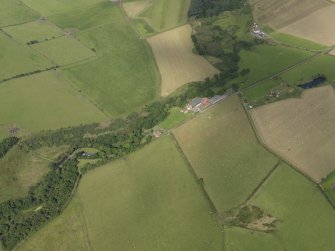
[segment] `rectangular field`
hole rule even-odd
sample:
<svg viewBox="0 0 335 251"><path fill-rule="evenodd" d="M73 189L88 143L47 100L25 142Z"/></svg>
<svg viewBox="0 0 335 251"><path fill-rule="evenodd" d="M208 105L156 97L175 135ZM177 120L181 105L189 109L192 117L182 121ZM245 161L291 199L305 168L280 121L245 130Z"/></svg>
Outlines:
<svg viewBox="0 0 335 251"><path fill-rule="evenodd" d="M281 164L276 171L275 171L251 200L250 203L263 209L278 219L276 232L271 233L274 246L281 246L280 250L302 250L306 251L325 250L332 250L335 244L335 239L332 237L335 230L335 212L316 185L314 184L285 164ZM262 247L259 250L264 251L270 250ZM255 243L260 240L254 239Z"/></svg>
<svg viewBox="0 0 335 251"><path fill-rule="evenodd" d="M244 201L276 164L277 160L273 155L268 152L258 143L249 121L237 96L233 96L178 128L173 131L184 152L194 169L199 178L203 178L204 186L217 208L220 212L228 210L244 202Z"/></svg>
<svg viewBox="0 0 335 251"><path fill-rule="evenodd" d="M290 99L259 107L255 109L251 110L252 117L260 135L267 146L294 165L314 180L318 182L328 174L334 170L335 157L333 153L335 146L335 129L334 125L335 121L335 95L333 87L329 86L325 86L310 90L304 92L302 99Z"/></svg>
<svg viewBox="0 0 335 251"><path fill-rule="evenodd" d="M136 17L136 16L150 6L153 2L153 0L135 0L137 1L132 1L123 3L123 7L127 15L132 18Z"/></svg>
<svg viewBox="0 0 335 251"><path fill-rule="evenodd" d="M27 43L33 41L39 41L39 42L55 38L64 35L64 32L59 28L50 22L45 20L39 20L31 22L20 25L14 26L10 26L3 29L6 33L13 37L16 40L23 43Z"/></svg>
<svg viewBox="0 0 335 251"><path fill-rule="evenodd" d="M5 26L18 24L34 20L38 18L39 17L38 13L35 12L26 7L21 1L17 0L0 0L0 27L4 27Z"/></svg>
<svg viewBox="0 0 335 251"><path fill-rule="evenodd" d="M71 37L67 36L63 36L61 37L44 42L33 45L34 50L35 49L45 56L50 60L58 65L66 65L82 61L96 56L95 52L85 46L77 40Z"/></svg>
<svg viewBox="0 0 335 251"><path fill-rule="evenodd" d="M150 23L150 24L156 31L160 31L172 28L187 23L187 15L191 0L157 0L146 10L139 15Z"/></svg>
<svg viewBox="0 0 335 251"><path fill-rule="evenodd" d="M50 71L13 80L0 84L0 98L1 102L0 111L0 124L5 125L15 125L21 128L34 132L45 129L54 129L63 127L107 120L108 118L90 102L78 92L74 90L71 86L58 71Z"/></svg>
<svg viewBox="0 0 335 251"><path fill-rule="evenodd" d="M335 44L335 35L334 37L335 29L335 22L333 22L335 14L335 4L329 4L329 5L310 14L310 15L306 16L291 24L279 30L281 32L287 33L296 36L313 41L317 43L324 44L330 46ZM321 1L314 1L317 2L323 2Z"/></svg>
<svg viewBox="0 0 335 251"><path fill-rule="evenodd" d="M112 17L115 22L105 25L83 31L78 34L77 39L89 48L94 48L98 56L86 63L63 69L67 76L77 84L79 88L113 116L119 116L139 109L152 101L159 96L159 86L160 78L158 70L149 46L145 40L141 40L130 25L123 19L119 8L111 5L109 9L115 14Z"/></svg>
<svg viewBox="0 0 335 251"><path fill-rule="evenodd" d="M26 46L21 44L5 35L4 33L0 32L0 46L1 50L0 65L0 81L18 75L31 72L38 70L43 70L48 67L52 66L53 64L37 52Z"/></svg>
<svg viewBox="0 0 335 251"><path fill-rule="evenodd" d="M219 71L212 66L203 57L194 54L192 50L194 46L191 37L192 29L189 24L181 27L156 35L147 39L147 40L152 48L162 77L161 95L165 96L170 94L177 89L185 84L195 81L202 81L207 77L211 77Z"/></svg>
<svg viewBox="0 0 335 251"><path fill-rule="evenodd" d="M110 250L112 246L114 250L190 250L194 251L213 250L223 250L223 234L218 223L211 213L207 202L198 183L192 176L187 166L170 137L163 137L131 155L98 168L84 175L74 199L63 214L45 227L23 245L21 250L76 250ZM89 238L90 248L84 245ZM73 237L79 235L78 239Z"/></svg>

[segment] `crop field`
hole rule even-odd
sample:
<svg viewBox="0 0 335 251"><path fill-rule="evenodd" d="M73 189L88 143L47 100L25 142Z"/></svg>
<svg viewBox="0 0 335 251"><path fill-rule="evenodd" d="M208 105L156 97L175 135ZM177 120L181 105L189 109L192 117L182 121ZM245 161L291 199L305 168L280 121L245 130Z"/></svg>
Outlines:
<svg viewBox="0 0 335 251"><path fill-rule="evenodd" d="M330 51L329 54L333 56L335 56L335 49L334 49Z"/></svg>
<svg viewBox="0 0 335 251"><path fill-rule="evenodd" d="M205 188L219 211L224 211L240 204L248 197L261 181L277 163L277 159L263 148L257 141L251 126L240 102L236 96L233 96L228 99L176 129L174 133L180 145L199 178L203 178Z"/></svg>
<svg viewBox="0 0 335 251"><path fill-rule="evenodd" d="M240 54L241 58L240 65L241 69L248 68L250 69L250 73L245 77L241 77L240 80L244 82L243 86L248 86L254 82L270 76L286 68L304 60L312 56L313 53L306 51L288 47L282 46L277 46L261 45L250 51L243 50Z"/></svg>
<svg viewBox="0 0 335 251"><path fill-rule="evenodd" d="M6 36L4 33L0 32L0 46L1 50L0 65L0 80L8 78L13 77L20 74L27 73L38 70L42 70L53 65L45 58L37 52L24 45L20 44Z"/></svg>
<svg viewBox="0 0 335 251"><path fill-rule="evenodd" d="M39 0L22 0L22 2L26 4L26 5L40 13L44 16L49 16L53 14L57 14L63 12L68 12L74 10L79 9L83 7L93 5L93 4L105 1L106 0L70 0L72 1L64 0L55 0L51 1Z"/></svg>
<svg viewBox="0 0 335 251"><path fill-rule="evenodd" d="M139 0L135 1L127 2L123 3L123 7L128 16L132 18L136 17L138 14L147 8L152 4L153 0Z"/></svg>
<svg viewBox="0 0 335 251"><path fill-rule="evenodd" d="M139 16L147 20L150 24L156 31L160 31L172 28L187 23L187 15L189 7L191 0L177 0L179 1L171 0L155 0L151 6L142 13Z"/></svg>
<svg viewBox="0 0 335 251"><path fill-rule="evenodd" d="M194 45L191 39L191 27L187 25L180 27L157 35L147 39L153 50L162 78L161 95L165 96L168 95L180 87L187 83L204 80L206 77L210 77L219 72L202 57L194 54L192 51Z"/></svg>
<svg viewBox="0 0 335 251"><path fill-rule="evenodd" d="M275 29L278 29L288 25L316 11L325 7L331 6L330 3L324 0L314 1L316 0L284 0L280 1L274 0L249 0L254 9L254 15L257 21L263 24L271 27ZM332 20L331 18L327 21Z"/></svg>
<svg viewBox="0 0 335 251"><path fill-rule="evenodd" d="M335 244L335 239L332 237L335 230L335 212L316 185L289 167L282 163L278 168L263 185L249 203L258 206L278 219L277 226L277 230L270 234L274 237L273 240L280 243L281 250L304 250L308 251L323 250L332 250ZM259 250L270 250L268 249L256 249ZM274 247L279 245L274 243Z"/></svg>
<svg viewBox="0 0 335 251"><path fill-rule="evenodd" d="M118 22L86 30L78 34L77 38L89 48L95 48L97 53L97 57L89 62L71 67L64 70L67 76L75 83L89 96L97 103L113 116L121 115L136 110L155 99L159 94L159 88L160 76L150 48L146 41L138 39L137 35L127 22L120 18L120 10L115 7L113 7L118 15L114 16Z"/></svg>
<svg viewBox="0 0 335 251"><path fill-rule="evenodd" d="M13 198L20 197L27 194L29 187L33 185L39 181L43 175L45 175L48 171L48 164L51 162L47 159L52 160L59 154L65 151L67 149L63 147L53 148L44 148L37 151L28 153L18 147L14 147L14 148L10 150L8 154L1 159L0 160L0 173L1 171L0 180L0 202Z"/></svg>
<svg viewBox="0 0 335 251"><path fill-rule="evenodd" d="M329 173L334 170L333 164L335 160L332 150L335 146L334 134L335 134L334 124L335 120L335 96L334 89L330 86L326 86L310 90L304 92L302 99L291 99L259 107L251 111L252 116L264 143L285 159L286 159L314 180L319 181Z"/></svg>
<svg viewBox="0 0 335 251"><path fill-rule="evenodd" d="M52 242L50 250L76 250L74 245L82 245L81 240L89 238L92 250L108 250L111 246L116 250L131 250L135 248L141 250L221 250L223 245L223 234L217 222L211 213L207 202L201 191L200 187L189 171L187 166L170 137L163 137L135 153L124 159L113 162L88 173L83 178L79 186L77 195L63 214L36 234L24 245L22 250L41 250L58 236L58 241ZM89 237L77 239L70 233L82 236L85 226L74 218L86 218L88 233ZM73 211L73 207L77 207L78 197L81 202L82 211ZM68 223L74 220L78 221L71 228Z"/></svg>
<svg viewBox="0 0 335 251"><path fill-rule="evenodd" d="M78 196L74 196L69 205L60 216L45 226L20 246L16 249L19 251L57 251L76 250L87 251L91 250L86 226L85 217L82 212L82 205L80 200Z"/></svg>
<svg viewBox="0 0 335 251"><path fill-rule="evenodd" d="M31 21L38 18L38 14L26 7L21 1L17 0L0 0L0 7L1 5L0 14L0 27L5 27L5 26L18 24Z"/></svg>
<svg viewBox="0 0 335 251"><path fill-rule="evenodd" d="M78 92L74 90L58 71L50 71L13 80L0 84L0 98L1 102L0 111L1 124L8 125L14 124L19 127L34 132L45 129L54 129L83 123L100 122L108 119L104 114Z"/></svg>
<svg viewBox="0 0 335 251"><path fill-rule="evenodd" d="M63 36L61 37L44 42L33 45L33 48L40 52L40 53L44 55L53 62L54 62L58 65L66 65L78 62L94 57L96 54L77 40L71 37L67 36Z"/></svg>
<svg viewBox="0 0 335 251"><path fill-rule="evenodd" d="M52 39L56 37L58 37L64 35L64 32L59 28L50 22L46 20L38 20L32 22L26 23L21 25L11 26L4 28L3 29L4 31L16 40L22 43L26 43L32 41L39 41L39 42Z"/></svg>
<svg viewBox="0 0 335 251"><path fill-rule="evenodd" d="M279 30L282 32L290 34L322 44L330 46L335 44L335 38L333 34L335 33L335 23L329 20L333 20L335 15L335 4L330 4L327 6L314 12L311 14Z"/></svg>

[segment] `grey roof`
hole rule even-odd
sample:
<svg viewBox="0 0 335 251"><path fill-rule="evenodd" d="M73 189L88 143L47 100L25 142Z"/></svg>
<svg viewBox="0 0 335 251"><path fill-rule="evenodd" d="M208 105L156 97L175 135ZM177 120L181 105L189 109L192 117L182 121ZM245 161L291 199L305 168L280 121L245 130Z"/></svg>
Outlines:
<svg viewBox="0 0 335 251"><path fill-rule="evenodd" d="M210 99L209 102L213 104L227 97L225 96L227 95L218 96L220 95L216 95Z"/></svg>
<svg viewBox="0 0 335 251"><path fill-rule="evenodd" d="M197 105L201 104L202 98L197 97L193 99L192 99L190 103L189 104L193 107L197 106Z"/></svg>

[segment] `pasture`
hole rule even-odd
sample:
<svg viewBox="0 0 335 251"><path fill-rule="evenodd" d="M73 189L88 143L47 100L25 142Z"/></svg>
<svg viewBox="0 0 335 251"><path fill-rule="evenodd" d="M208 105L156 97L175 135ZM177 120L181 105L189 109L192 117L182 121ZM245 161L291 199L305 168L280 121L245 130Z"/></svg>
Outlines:
<svg viewBox="0 0 335 251"><path fill-rule="evenodd" d="M51 1L39 0L22 0L22 2L31 8L35 10L44 16L48 16L64 12L68 12L74 10L78 10L84 7L92 5L96 3L102 2L106 0L70 0L72 1L64 0L55 0Z"/></svg>
<svg viewBox="0 0 335 251"><path fill-rule="evenodd" d="M309 15L305 16L293 23L287 26L280 29L279 31L303 38L309 40L313 41L317 43L324 44L330 46L335 44L335 38L333 34L335 33L335 22L329 21L334 19L335 13L335 4L328 4L328 5L314 12ZM317 2L323 2L321 1L314 1Z"/></svg>
<svg viewBox="0 0 335 251"><path fill-rule="evenodd" d="M243 86L248 86L254 82L270 76L283 70L287 68L312 56L313 53L306 51L288 47L282 46L259 45L250 51L242 50L240 54L241 59L239 65L241 70L242 69L246 68L250 69L249 74L244 77L240 77L239 79L243 84Z"/></svg>
<svg viewBox="0 0 335 251"><path fill-rule="evenodd" d="M332 237L335 230L335 212L316 185L285 164L281 164L278 168L263 185L249 203L258 206L276 217L279 221L277 224L277 230L270 234L273 236L274 246L279 246L274 242L279 242L282 250L303 250L307 251L324 250L332 250L335 244L335 239ZM267 249L257 249L260 250L269 250ZM260 241L255 238L255 241Z"/></svg>
<svg viewBox="0 0 335 251"><path fill-rule="evenodd" d="M181 108L177 107L175 107L170 109L168 117L158 125L160 127L167 130L172 128L180 124L186 120L192 118L194 114L190 113L186 113L181 112Z"/></svg>
<svg viewBox="0 0 335 251"><path fill-rule="evenodd" d="M88 123L105 121L109 119L105 115L77 91L72 88L70 83L66 80L60 72L56 71L50 71L34 75L5 82L0 85L0 98L1 102L0 111L1 124L6 125L14 124L19 127L34 132L46 129L52 129Z"/></svg>
<svg viewBox="0 0 335 251"><path fill-rule="evenodd" d="M3 27L11 25L19 24L37 19L39 15L30 9L25 6L21 1L17 0L0 0L0 7L1 5L0 14L0 27Z"/></svg>
<svg viewBox="0 0 335 251"><path fill-rule="evenodd" d="M43 70L48 67L52 66L52 63L45 58L37 52L28 47L24 45L20 44L7 36L4 33L0 32L0 46L1 50L0 65L0 81L18 75L31 72L38 70Z"/></svg>
<svg viewBox="0 0 335 251"><path fill-rule="evenodd" d="M86 251L91 250L90 245L90 241L88 236L84 214L82 212L82 205L80 199L76 195L72 198L71 202L62 213L61 216L58 217L45 226L32 236L20 246L16 249L19 251L43 251L76 250Z"/></svg>
<svg viewBox="0 0 335 251"><path fill-rule="evenodd" d="M14 26L10 26L3 29L6 33L10 35L13 39L22 43L27 43L33 41L39 41L39 42L52 39L56 37L62 36L64 34L62 30L50 22L49 21L40 19L40 20L35 21L19 25Z"/></svg>
<svg viewBox="0 0 335 251"><path fill-rule="evenodd" d="M157 31L161 31L173 28L181 25L187 23L187 15L191 0L177 0L179 1L171 0L155 0L152 5L139 15L139 17L143 18Z"/></svg>
<svg viewBox="0 0 335 251"><path fill-rule="evenodd" d="M160 78L158 70L149 46L145 40L140 40L135 32L123 18L119 8L110 6L115 11L116 15L112 16L117 21L109 24L86 30L78 33L77 39L89 48L94 48L98 56L86 63L66 68L64 71L69 78L86 94L113 116L117 116L129 113L140 108L149 103L159 96L159 88Z"/></svg>
<svg viewBox="0 0 335 251"><path fill-rule="evenodd" d="M67 36L63 36L58 38L47 41L33 45L34 50L35 49L52 61L58 65L66 65L83 61L93 57L97 54L90 49L85 46L77 40L71 37Z"/></svg>
<svg viewBox="0 0 335 251"><path fill-rule="evenodd" d="M332 151L335 146L334 136L335 132L334 126L335 120L335 96L334 89L330 86L325 86L305 91L301 99L290 99L259 107L250 112L260 135L265 144L282 157L294 165L301 171L313 179L318 182L329 173L334 170L335 157Z"/></svg>
<svg viewBox="0 0 335 251"><path fill-rule="evenodd" d="M136 1L132 1L123 3L123 7L127 15L132 18L136 17L137 15L150 6L153 2L153 0L138 0Z"/></svg>
<svg viewBox="0 0 335 251"><path fill-rule="evenodd" d="M51 244L51 250L76 250L76 246L82 245L83 250L87 249L85 240L90 239L91 250L109 250L112 246L114 250L221 250L223 246L223 234L214 216L210 213L210 209L198 183L192 176L187 166L170 137L163 137L131 155L84 174L75 197L63 214L45 227L23 245L22 250L41 250ZM74 238L73 234L83 236L87 226L86 237ZM82 221L75 218L86 219L86 228ZM73 211L74 206L80 210ZM70 225L75 219L74 227ZM80 201L81 206L75 205Z"/></svg>
<svg viewBox="0 0 335 251"><path fill-rule="evenodd" d="M316 11L325 7L331 6L331 4L325 0L321 0L317 1L313 0L284 0L280 1L274 0L251 0L249 1L253 8L253 13L256 21L264 25L269 26L275 29L278 29L288 25Z"/></svg>
<svg viewBox="0 0 335 251"><path fill-rule="evenodd" d="M67 149L64 147L52 148L43 148L37 151L30 152L28 153L18 147L13 147L0 161L0 173L1 171L0 180L0 203L9 199L21 197L27 194L29 187L35 184L47 173L49 168L48 165L51 162L48 160L53 160L57 155L65 151Z"/></svg>
<svg viewBox="0 0 335 251"><path fill-rule="evenodd" d="M194 46L191 37L192 29L190 25L187 25L153 36L147 39L154 53L162 78L161 95L166 96L170 94L177 89L187 83L204 80L206 77L210 77L219 72L202 57L194 54L192 50Z"/></svg>
<svg viewBox="0 0 335 251"><path fill-rule="evenodd" d="M215 106L209 110L174 130L174 134L189 161L193 167L198 177L203 179L205 188L209 195L220 212L228 210L244 202L244 201L276 164L278 160L258 143L252 128L241 104L237 96L232 96L223 102Z"/></svg>

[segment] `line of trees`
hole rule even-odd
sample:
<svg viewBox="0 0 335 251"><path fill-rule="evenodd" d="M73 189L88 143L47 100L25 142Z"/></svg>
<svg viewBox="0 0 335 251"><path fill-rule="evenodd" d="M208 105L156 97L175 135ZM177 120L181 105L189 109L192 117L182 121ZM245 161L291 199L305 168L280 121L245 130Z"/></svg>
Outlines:
<svg viewBox="0 0 335 251"><path fill-rule="evenodd" d="M5 156L8 151L18 143L19 139L20 138L14 137L9 137L7 138L6 138L1 141L0 142L0 159Z"/></svg>

